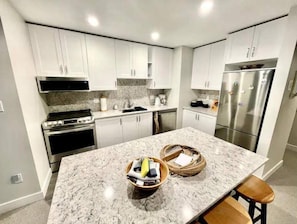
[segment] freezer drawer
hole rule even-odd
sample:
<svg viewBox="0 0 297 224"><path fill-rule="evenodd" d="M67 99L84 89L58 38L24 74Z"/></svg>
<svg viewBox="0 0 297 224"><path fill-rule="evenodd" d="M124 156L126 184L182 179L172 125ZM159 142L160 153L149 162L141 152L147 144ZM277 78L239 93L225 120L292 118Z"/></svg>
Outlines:
<svg viewBox="0 0 297 224"><path fill-rule="evenodd" d="M257 144L257 136L255 136L244 133L218 125L216 125L215 136L219 138L234 144L255 152Z"/></svg>

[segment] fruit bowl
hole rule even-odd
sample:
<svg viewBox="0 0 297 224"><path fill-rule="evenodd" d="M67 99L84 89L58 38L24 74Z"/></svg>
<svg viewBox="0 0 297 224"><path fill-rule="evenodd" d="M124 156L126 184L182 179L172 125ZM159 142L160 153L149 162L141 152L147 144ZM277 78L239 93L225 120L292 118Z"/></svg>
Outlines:
<svg viewBox="0 0 297 224"><path fill-rule="evenodd" d="M169 171L168 167L165 162L157 158L152 157L148 157L148 158L154 160L152 161L160 163L160 183L154 185L146 186L142 186L138 185L129 179L128 180L133 186L141 190L155 190L159 188L166 180L168 178L169 172ZM132 161L127 165L126 170L126 175L127 175L131 168L133 161Z"/></svg>

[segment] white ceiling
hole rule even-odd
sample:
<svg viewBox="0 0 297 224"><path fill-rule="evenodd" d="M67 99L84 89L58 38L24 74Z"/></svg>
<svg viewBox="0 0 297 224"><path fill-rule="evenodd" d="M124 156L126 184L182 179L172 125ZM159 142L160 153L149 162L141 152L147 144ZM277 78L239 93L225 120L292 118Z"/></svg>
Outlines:
<svg viewBox="0 0 297 224"><path fill-rule="evenodd" d="M214 5L213 9L207 16L203 16L198 13L200 4L203 0L9 0L12 4L23 17L27 21L59 27L82 31L146 43L171 47L184 46L189 46L194 47L222 39L226 38L228 33L236 30L262 22L288 13L291 6L296 1L290 0L214 0ZM86 21L87 15L94 15L99 19L100 25L95 28L90 26ZM150 38L150 33L157 30L160 34L160 38L158 42L153 42Z"/></svg>

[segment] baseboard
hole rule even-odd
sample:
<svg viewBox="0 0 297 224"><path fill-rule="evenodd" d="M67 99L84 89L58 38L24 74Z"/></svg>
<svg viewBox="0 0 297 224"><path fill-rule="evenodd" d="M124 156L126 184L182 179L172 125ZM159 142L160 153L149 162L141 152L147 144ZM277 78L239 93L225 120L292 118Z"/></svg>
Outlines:
<svg viewBox="0 0 297 224"><path fill-rule="evenodd" d="M283 160L280 161L272 168L262 176L262 179L266 181L269 177L273 174L280 168L283 166Z"/></svg>
<svg viewBox="0 0 297 224"><path fill-rule="evenodd" d="M286 148L287 149L291 150L292 151L297 152L297 146L295 145L294 145L287 143Z"/></svg>
<svg viewBox="0 0 297 224"><path fill-rule="evenodd" d="M45 180L42 187L41 188L42 194L43 192L43 197L45 197L47 192L48 188L51 178L52 174L52 170L50 169L49 169Z"/></svg>
<svg viewBox="0 0 297 224"><path fill-rule="evenodd" d="M39 191L41 192L39 192L22 197L16 199L11 201L0 204L0 214L2 214L4 213L12 210L26 205L42 199L44 198L43 196L43 192Z"/></svg>

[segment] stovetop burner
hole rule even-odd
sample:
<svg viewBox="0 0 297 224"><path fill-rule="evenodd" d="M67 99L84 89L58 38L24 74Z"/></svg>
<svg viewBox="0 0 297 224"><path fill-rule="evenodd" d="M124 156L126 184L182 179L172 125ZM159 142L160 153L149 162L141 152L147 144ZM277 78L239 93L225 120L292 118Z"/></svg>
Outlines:
<svg viewBox="0 0 297 224"><path fill-rule="evenodd" d="M49 129L63 127L68 126L88 124L94 122L94 118L93 117L90 109L85 109L87 110L70 111L62 112L49 113L45 122L42 123L43 130L44 129Z"/></svg>
<svg viewBox="0 0 297 224"><path fill-rule="evenodd" d="M49 113L46 121L55 121L62 120L85 117L92 116L90 108L85 110L71 111L61 112Z"/></svg>

